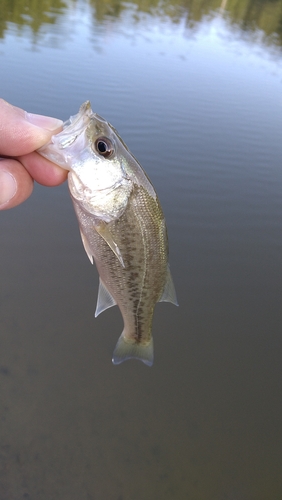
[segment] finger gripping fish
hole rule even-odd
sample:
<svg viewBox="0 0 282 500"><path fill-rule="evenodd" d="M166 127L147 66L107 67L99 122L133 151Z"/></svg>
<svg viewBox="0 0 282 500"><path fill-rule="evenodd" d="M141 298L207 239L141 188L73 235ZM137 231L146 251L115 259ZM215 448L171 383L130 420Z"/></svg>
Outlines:
<svg viewBox="0 0 282 500"><path fill-rule="evenodd" d="M78 220L84 248L91 262L95 261L100 279L95 317L108 308L117 304L124 320L124 328L113 354L113 363L118 364L130 358L136 358L151 366L153 362L153 341L151 332L154 309L157 302L168 301L177 305L176 295L168 263L168 242L164 216L156 192L144 171L112 126L92 111L90 102L86 101L80 108L79 112L64 123L63 131L52 137L50 142L39 150L40 154L68 171L68 181L70 193Z"/></svg>

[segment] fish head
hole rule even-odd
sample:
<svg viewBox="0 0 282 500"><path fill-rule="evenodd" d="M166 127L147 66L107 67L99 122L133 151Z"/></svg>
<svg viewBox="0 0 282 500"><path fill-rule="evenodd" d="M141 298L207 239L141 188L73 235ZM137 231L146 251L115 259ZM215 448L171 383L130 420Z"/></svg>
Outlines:
<svg viewBox="0 0 282 500"><path fill-rule="evenodd" d="M125 209L132 189L132 183L125 169L127 149L112 126L97 114L93 112L89 100L80 107L79 113L71 117L64 123L62 132L52 136L50 142L38 150L40 154L65 169L69 171L68 180L70 192L74 202L79 204L83 209L105 222L109 222L119 217Z"/></svg>

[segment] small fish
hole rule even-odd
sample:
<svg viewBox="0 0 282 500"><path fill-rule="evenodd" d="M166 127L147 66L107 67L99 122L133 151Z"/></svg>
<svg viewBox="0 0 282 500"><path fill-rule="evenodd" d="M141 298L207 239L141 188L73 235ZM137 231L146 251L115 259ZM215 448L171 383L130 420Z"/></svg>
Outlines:
<svg viewBox="0 0 282 500"><path fill-rule="evenodd" d="M77 216L84 248L91 262L95 261L100 279L95 317L108 308L117 304L124 320L124 328L115 348L112 361L115 365L131 358L139 359L149 366L153 365L153 341L151 332L154 309L157 302L167 301L177 305L177 299L168 263L168 245L165 219L156 193L146 174L113 127L91 109L91 105L88 100L80 108L79 112L64 123L63 131L52 137L50 142L38 150L40 154L68 171L69 190Z"/></svg>

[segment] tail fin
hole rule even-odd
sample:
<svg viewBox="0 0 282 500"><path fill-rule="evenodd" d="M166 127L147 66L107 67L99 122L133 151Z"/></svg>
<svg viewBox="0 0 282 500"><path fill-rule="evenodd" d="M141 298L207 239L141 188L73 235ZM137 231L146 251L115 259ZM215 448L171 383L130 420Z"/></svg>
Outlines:
<svg viewBox="0 0 282 500"><path fill-rule="evenodd" d="M154 354L153 351L153 341L152 337L148 344L143 344L130 341L125 339L122 333L117 343L114 351L112 360L113 364L119 364L126 360L131 359L138 359L147 365L152 367Z"/></svg>

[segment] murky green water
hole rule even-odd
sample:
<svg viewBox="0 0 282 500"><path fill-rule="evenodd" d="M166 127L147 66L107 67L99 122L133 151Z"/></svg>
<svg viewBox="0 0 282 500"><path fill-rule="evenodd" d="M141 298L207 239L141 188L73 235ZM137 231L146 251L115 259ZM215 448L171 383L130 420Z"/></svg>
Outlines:
<svg viewBox="0 0 282 500"><path fill-rule="evenodd" d="M116 367L111 364L111 355L123 325L117 307L94 319L98 279L85 254L66 186L50 189L37 186L32 197L20 207L0 214L0 500L280 500L282 496L282 404L281 400L282 316L282 139L281 2L214 2L183 3L49 2L2 2L0 14L0 95L12 103L33 112L69 118L87 98L91 100L93 109L112 123L149 174L157 190L166 215L170 241L170 263L181 307L163 303L157 306L154 324L155 362L152 369L133 361Z"/></svg>

